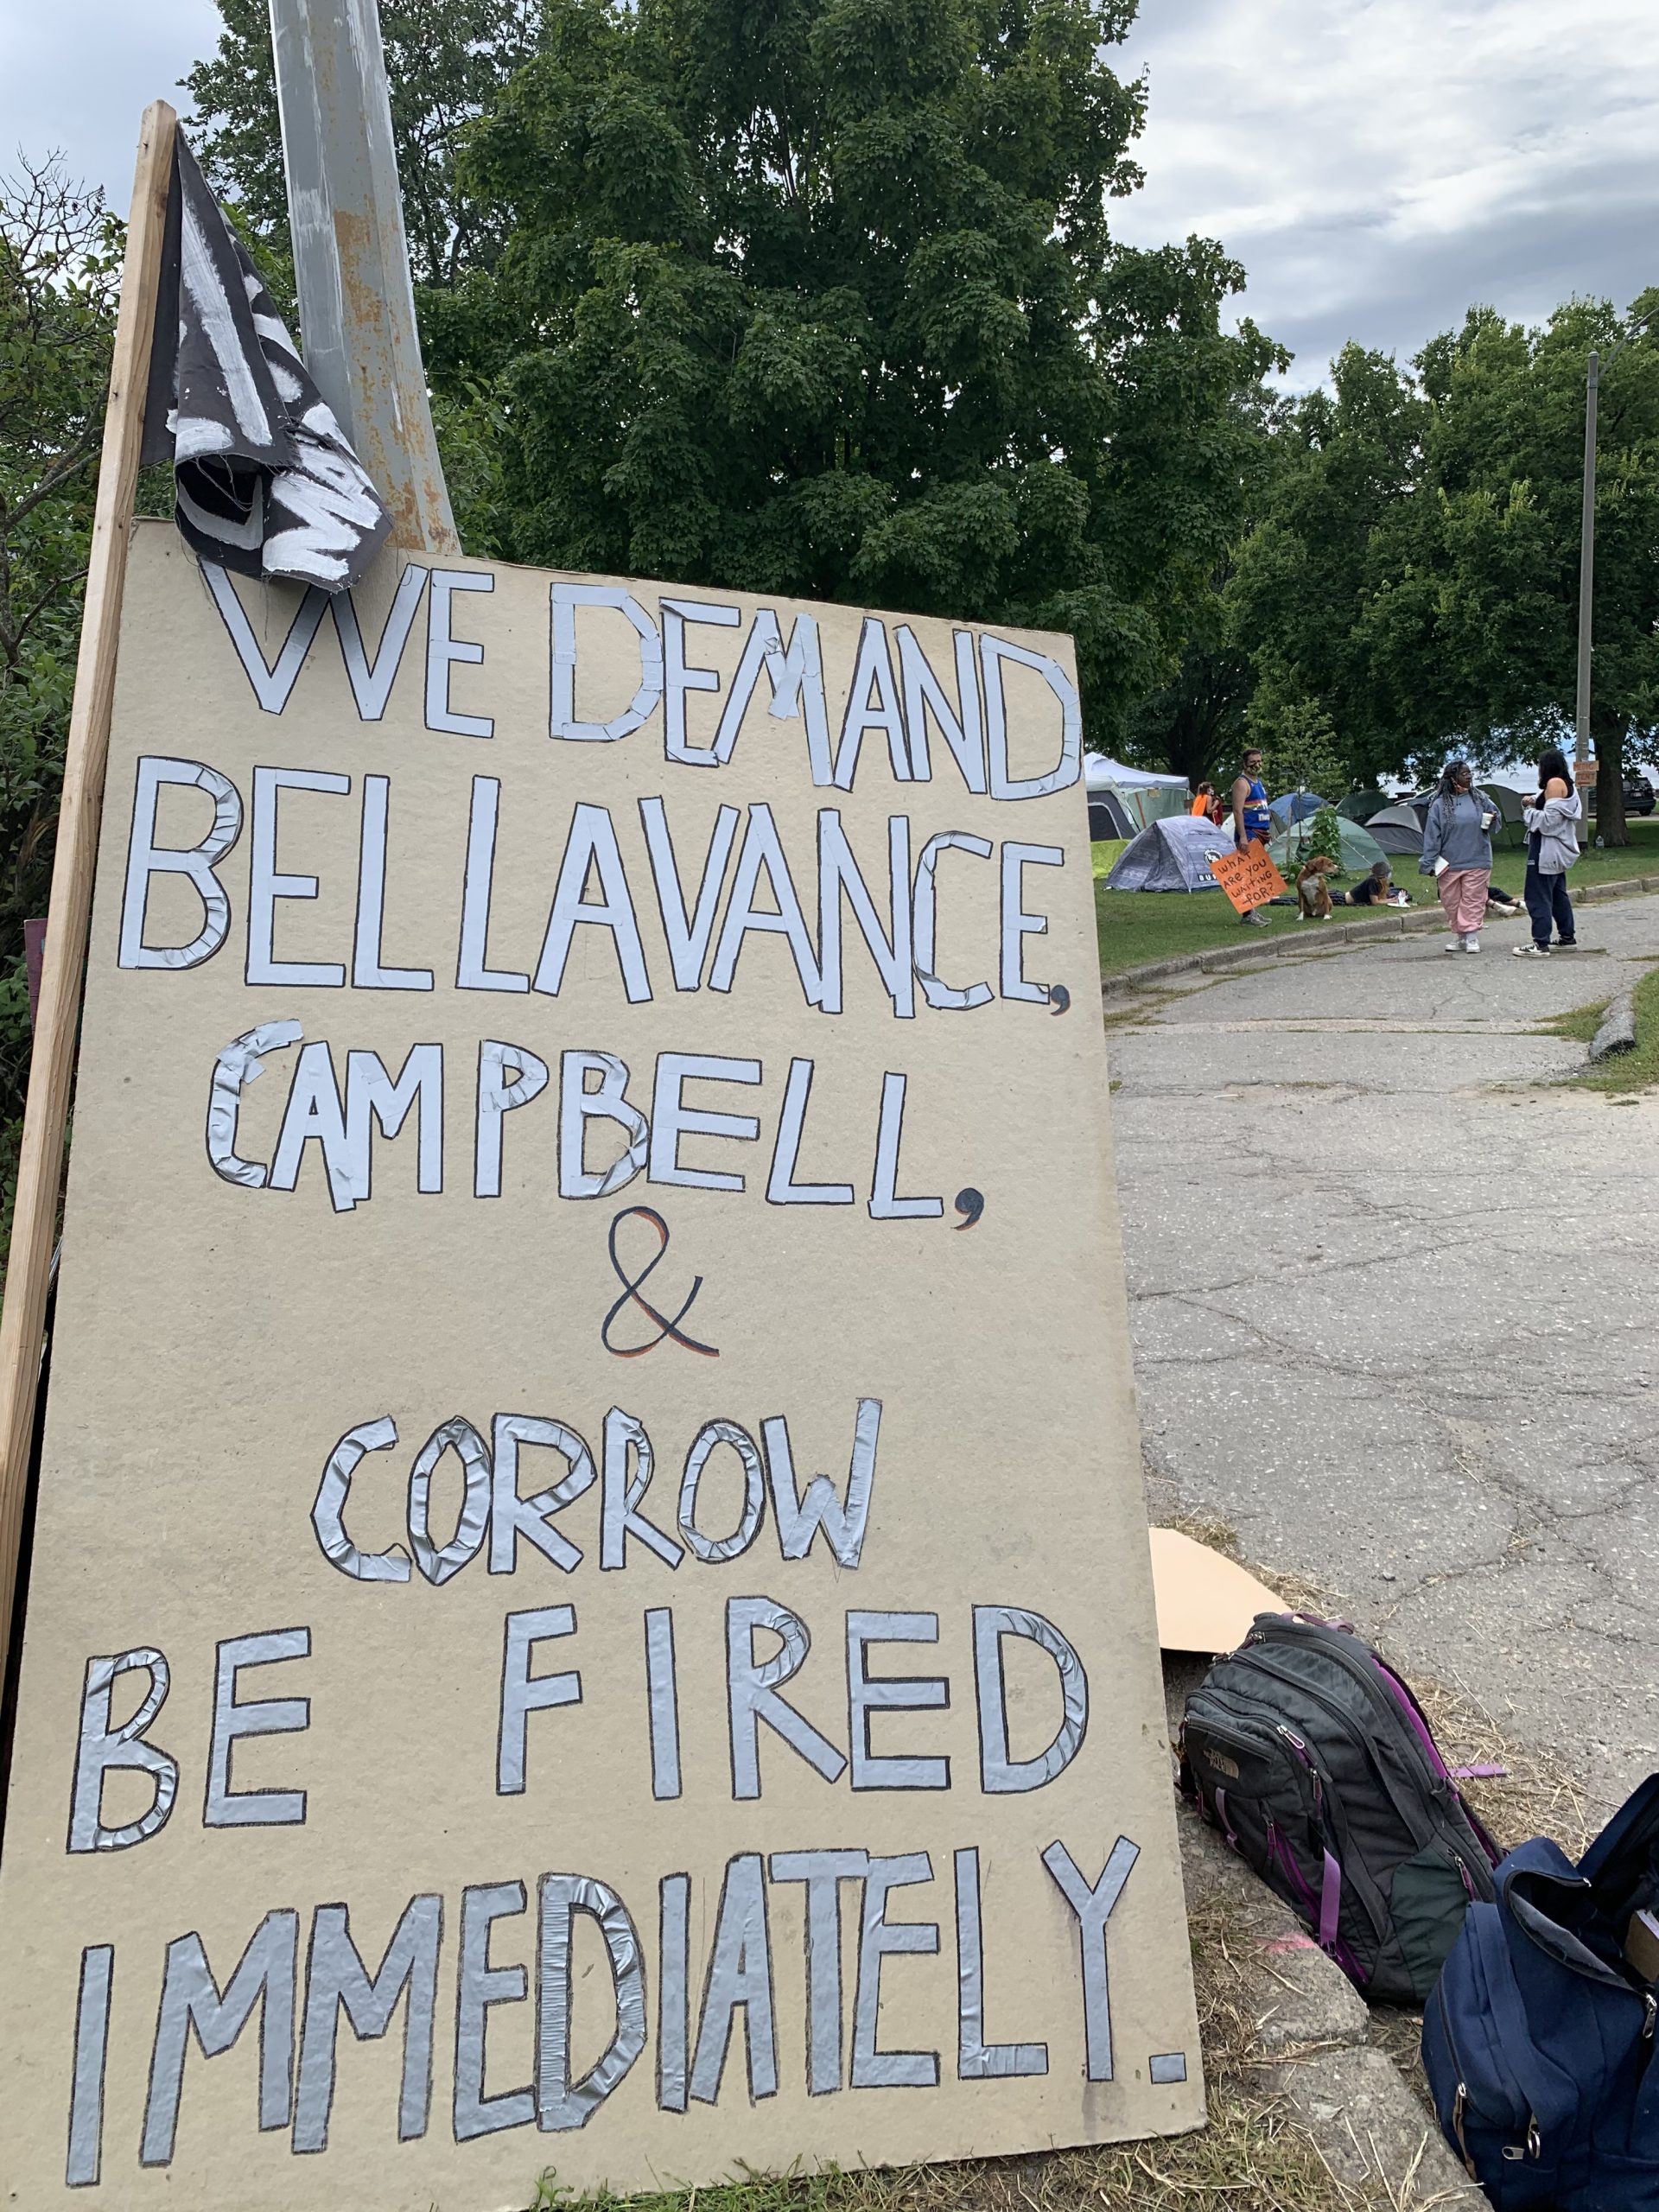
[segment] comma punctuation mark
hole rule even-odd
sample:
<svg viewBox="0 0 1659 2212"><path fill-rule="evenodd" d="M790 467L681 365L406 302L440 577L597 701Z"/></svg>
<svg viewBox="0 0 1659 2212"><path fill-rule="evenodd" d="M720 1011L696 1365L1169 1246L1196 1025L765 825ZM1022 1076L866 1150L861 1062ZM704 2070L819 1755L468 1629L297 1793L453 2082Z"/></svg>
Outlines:
<svg viewBox="0 0 1659 2212"><path fill-rule="evenodd" d="M964 1217L954 1226L958 1231L972 1228L981 1219L985 1203L983 1193L974 1186L966 1186L957 1194L954 1203L956 1211Z"/></svg>
<svg viewBox="0 0 1659 2212"><path fill-rule="evenodd" d="M1052 1014L1063 1014L1068 1011L1071 1003L1071 995L1067 987L1062 984L1054 984L1048 987L1048 995Z"/></svg>
<svg viewBox="0 0 1659 2212"><path fill-rule="evenodd" d="M641 1287L664 1256L671 1235L664 1218L653 1208L638 1205L620 1210L610 1224L607 1244L613 1270L623 1287L622 1293L606 1314L601 1328L601 1344L616 1356L629 1358L643 1356L667 1338L702 1357L719 1357L717 1349L690 1338L678 1325L697 1298L705 1279L696 1274L687 1295L673 1318L667 1317L641 1294ZM618 1232L624 1222L639 1217L657 1232L657 1249L639 1273L630 1275L618 1253ZM611 1342L611 1327L631 1302L658 1325L658 1333L643 1343L622 1347Z"/></svg>

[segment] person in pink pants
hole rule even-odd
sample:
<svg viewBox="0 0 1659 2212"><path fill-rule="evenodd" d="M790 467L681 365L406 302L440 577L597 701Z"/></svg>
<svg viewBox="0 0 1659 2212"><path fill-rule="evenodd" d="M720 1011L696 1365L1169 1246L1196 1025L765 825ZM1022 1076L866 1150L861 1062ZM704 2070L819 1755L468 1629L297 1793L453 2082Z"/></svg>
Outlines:
<svg viewBox="0 0 1659 2212"><path fill-rule="evenodd" d="M1435 877L1438 894L1452 935L1444 948L1450 952L1479 953L1479 925L1484 912L1492 862L1491 832L1498 817L1496 804L1474 786L1471 764L1460 760L1448 763L1426 820L1420 872Z"/></svg>

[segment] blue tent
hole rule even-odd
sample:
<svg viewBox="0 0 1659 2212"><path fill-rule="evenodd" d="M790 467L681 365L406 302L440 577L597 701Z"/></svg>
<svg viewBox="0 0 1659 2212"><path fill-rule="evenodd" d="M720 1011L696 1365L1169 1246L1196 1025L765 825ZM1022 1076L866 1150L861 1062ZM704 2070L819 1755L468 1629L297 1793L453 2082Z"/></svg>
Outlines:
<svg viewBox="0 0 1659 2212"><path fill-rule="evenodd" d="M1270 802L1270 813L1274 823L1281 829L1292 821L1301 821L1331 804L1318 794L1305 792L1285 792Z"/></svg>

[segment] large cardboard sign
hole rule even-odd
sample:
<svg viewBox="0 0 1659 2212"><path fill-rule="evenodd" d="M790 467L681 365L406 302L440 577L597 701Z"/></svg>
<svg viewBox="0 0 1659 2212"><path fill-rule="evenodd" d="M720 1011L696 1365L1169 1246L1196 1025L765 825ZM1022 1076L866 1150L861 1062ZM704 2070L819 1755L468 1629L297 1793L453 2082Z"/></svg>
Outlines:
<svg viewBox="0 0 1659 2212"><path fill-rule="evenodd" d="M1217 853L1211 860L1212 875L1238 913L1247 913L1284 893L1287 885L1263 845L1253 840L1231 852Z"/></svg>
<svg viewBox="0 0 1659 2212"><path fill-rule="evenodd" d="M527 2202L539 2173L626 2188L766 2167L965 2155L1186 2128L1203 2118L1121 1285L1076 693L1065 639L502 568L392 564L356 602L233 587L157 524L140 526L126 594L0 1910L0 2058L9 2205L493 2209Z"/></svg>

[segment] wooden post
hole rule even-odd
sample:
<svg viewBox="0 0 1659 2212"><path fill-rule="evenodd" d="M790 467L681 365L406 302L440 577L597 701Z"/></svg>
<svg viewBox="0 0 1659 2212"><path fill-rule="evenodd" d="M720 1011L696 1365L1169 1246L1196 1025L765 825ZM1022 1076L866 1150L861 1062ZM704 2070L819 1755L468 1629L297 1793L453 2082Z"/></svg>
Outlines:
<svg viewBox="0 0 1659 2212"><path fill-rule="evenodd" d="M143 115L117 326L61 798L37 1023L35 1031L0 1338L0 1662L9 1649L41 1364L48 1274L54 1239L116 671L116 663L177 118L173 107L158 100Z"/></svg>
<svg viewBox="0 0 1659 2212"><path fill-rule="evenodd" d="M461 553L434 432L415 316L385 66L376 0L270 0L270 19L303 356L307 368L391 511L396 542L406 550L441 557Z"/></svg>

